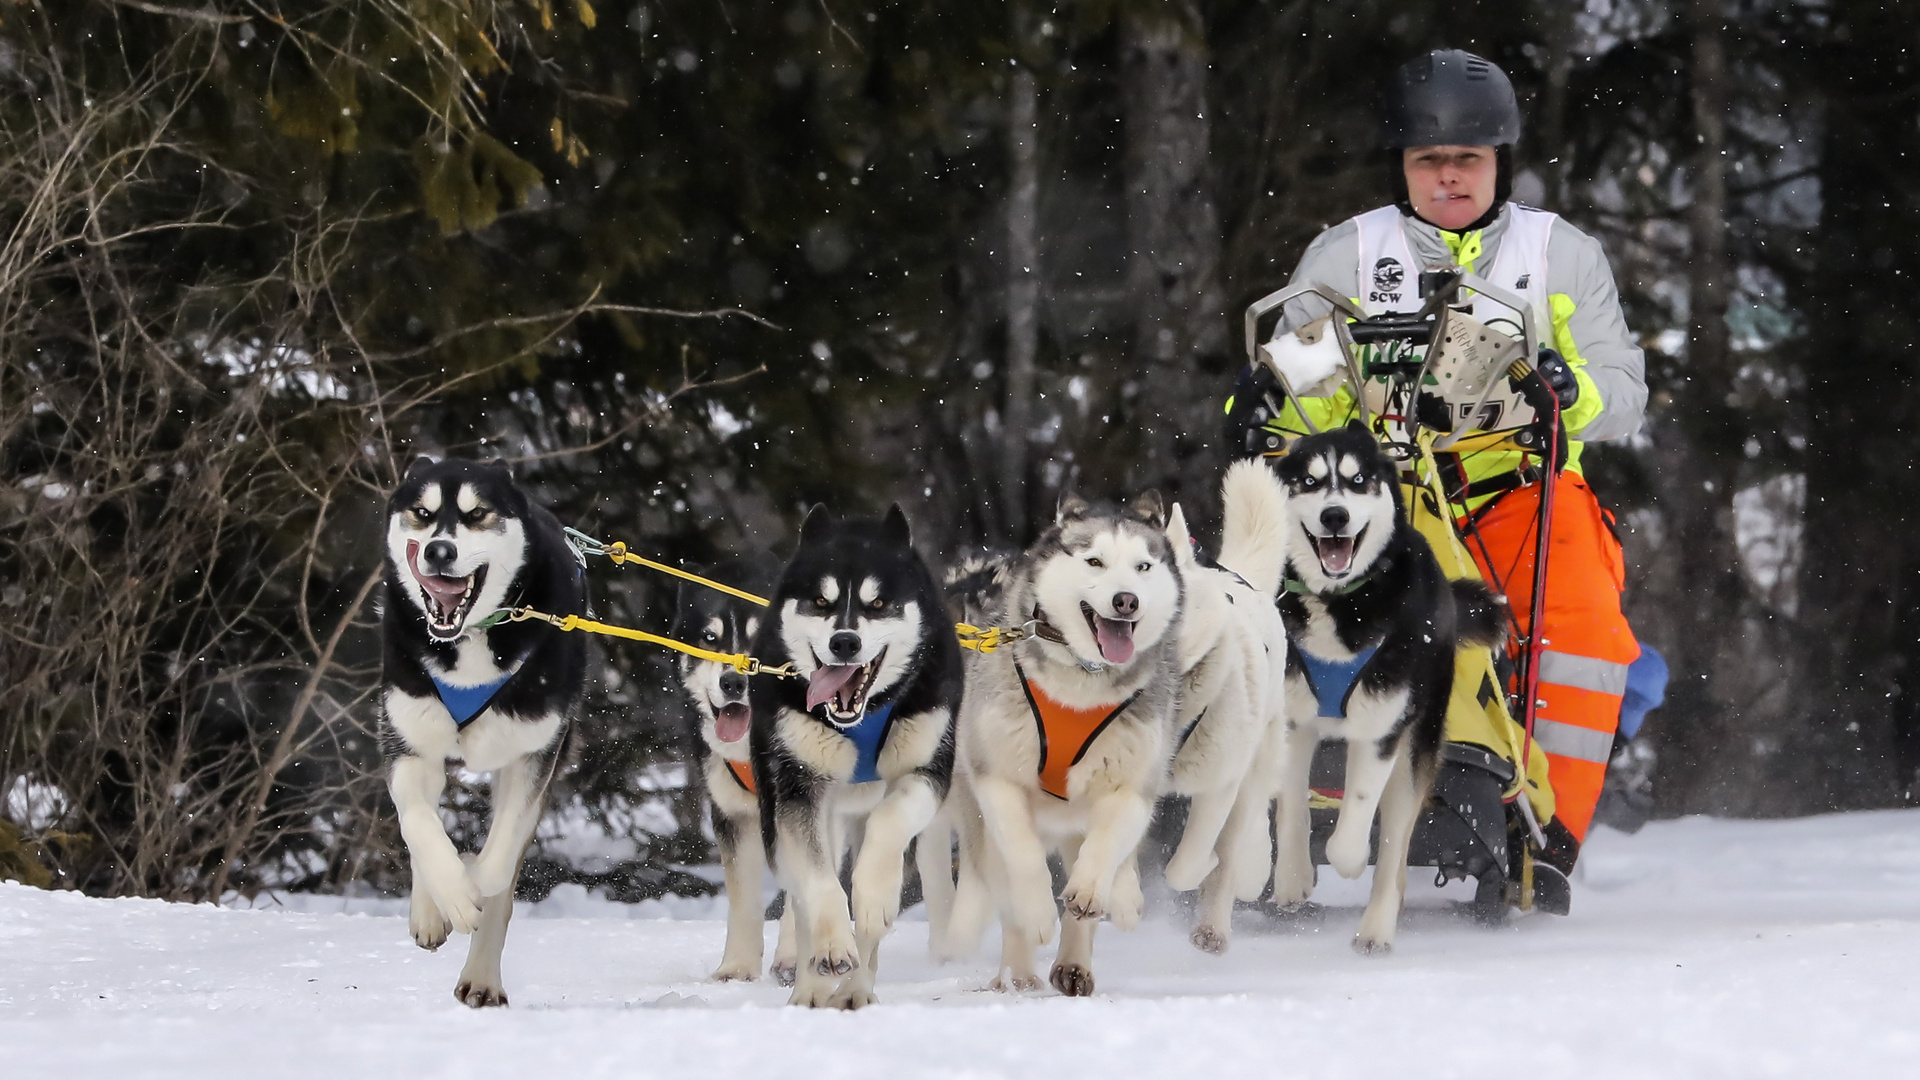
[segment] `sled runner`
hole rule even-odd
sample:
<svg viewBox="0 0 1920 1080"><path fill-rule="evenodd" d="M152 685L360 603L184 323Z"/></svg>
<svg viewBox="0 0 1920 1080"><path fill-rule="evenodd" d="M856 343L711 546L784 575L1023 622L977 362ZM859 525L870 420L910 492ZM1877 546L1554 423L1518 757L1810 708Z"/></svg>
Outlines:
<svg viewBox="0 0 1920 1080"><path fill-rule="evenodd" d="M1422 533L1449 578L1484 580L1468 548L1475 512L1503 493L1468 483L1456 462L1476 454L1513 455L1524 479L1557 475L1566 462L1566 443L1555 399L1531 366L1541 347L1534 313L1525 299L1470 273L1453 268L1420 274L1420 310L1374 315L1336 289L1317 284L1290 285L1255 302L1245 314L1245 341L1250 363L1264 373L1257 401L1230 403L1229 413L1241 419L1251 453L1282 457L1295 439L1321 431L1312 415L1361 422L1401 464L1401 491L1408 519ZM1475 879L1475 915L1497 921L1511 907L1566 913L1568 900L1564 877L1535 858L1547 842L1541 828L1555 814L1547 758L1533 738L1542 641L1521 631L1509 612L1513 650L1458 649L1440 770L1411 844L1410 865L1434 866L1441 880ZM1327 741L1316 752L1313 771L1313 856L1321 864L1341 795L1342 744ZM1549 544L1542 540L1530 583L1487 581L1496 594L1533 585L1527 596L1541 595ZM1550 483L1543 488L1535 535L1549 536L1553 503ZM1341 692L1318 684L1340 673L1308 672L1317 695ZM1262 341L1262 327L1277 324L1270 339Z"/></svg>

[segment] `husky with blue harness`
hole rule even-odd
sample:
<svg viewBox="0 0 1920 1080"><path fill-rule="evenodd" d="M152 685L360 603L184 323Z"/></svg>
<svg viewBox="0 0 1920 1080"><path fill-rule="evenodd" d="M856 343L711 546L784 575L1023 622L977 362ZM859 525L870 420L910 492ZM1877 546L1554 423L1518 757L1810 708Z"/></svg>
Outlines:
<svg viewBox="0 0 1920 1080"><path fill-rule="evenodd" d="M1478 581L1448 580L1429 544L1405 514L1397 465L1365 427L1358 423L1295 440L1276 468L1288 492L1287 566L1279 608L1291 641L1286 676L1288 743L1276 814L1277 849L1272 899L1282 905L1306 900L1314 881L1309 846L1309 771L1315 746L1324 738L1346 742L1345 786L1337 824L1326 845L1327 862L1344 878L1357 878L1368 864L1373 820L1379 819L1378 853L1371 897L1353 944L1362 954L1390 953L1405 890L1406 869L1414 830L1439 769L1458 646L1495 644L1502 631L1503 609Z"/></svg>
<svg viewBox="0 0 1920 1080"><path fill-rule="evenodd" d="M896 505L882 521L839 521L817 505L804 522L797 551L783 573L752 650L763 664L792 670L792 676L764 672L751 679L751 752L764 841L793 909L798 963L792 1004L856 1009L873 1002L878 947L899 913L905 851L932 820L950 791L955 751L953 729L963 687L961 652L934 576L913 549L908 521ZM837 877L845 836L856 827L862 835L853 864L850 898Z"/></svg>
<svg viewBox="0 0 1920 1080"><path fill-rule="evenodd" d="M418 946L434 951L452 931L475 935L454 996L473 1008L507 1004L500 963L521 857L537 825L584 684L585 640L541 622L509 622L508 611L521 605L564 616L585 613L584 585L578 564L554 515L531 503L501 464L417 458L389 501L383 609L382 743L391 792L412 868L410 930ZM460 854L438 815L450 760L491 776L492 822L478 855Z"/></svg>

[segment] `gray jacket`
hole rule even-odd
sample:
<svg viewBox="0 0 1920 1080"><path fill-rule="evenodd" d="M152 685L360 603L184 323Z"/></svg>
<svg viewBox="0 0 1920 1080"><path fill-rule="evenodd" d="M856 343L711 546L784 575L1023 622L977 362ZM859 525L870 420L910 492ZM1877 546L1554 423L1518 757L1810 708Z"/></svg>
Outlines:
<svg viewBox="0 0 1920 1080"><path fill-rule="evenodd" d="M1568 295L1575 307L1567 326L1586 374L1604 407L1573 435L1586 442L1628 438L1642 427L1647 396L1643 353L1626 324L1609 264L1599 242L1562 218L1555 221L1548 242L1548 293ZM1309 246L1295 270L1292 282L1313 281L1351 294L1358 278L1358 226L1351 219L1323 231ZM1403 217L1402 223L1415 257L1428 264L1451 265L1453 260L1438 228L1415 217ZM1491 267L1513 213L1506 206L1482 234L1483 252L1475 266ZM1312 313L1295 313L1289 304L1289 324ZM1542 339L1552 344L1552 328L1542 327Z"/></svg>

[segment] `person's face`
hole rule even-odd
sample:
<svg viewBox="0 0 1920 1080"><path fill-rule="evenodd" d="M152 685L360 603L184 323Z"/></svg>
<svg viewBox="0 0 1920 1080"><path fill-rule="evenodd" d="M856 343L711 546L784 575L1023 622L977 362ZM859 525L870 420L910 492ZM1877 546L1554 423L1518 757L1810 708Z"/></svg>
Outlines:
<svg viewBox="0 0 1920 1080"><path fill-rule="evenodd" d="M1445 145L1409 148L1403 151L1403 166L1410 202L1419 217L1440 228L1450 230L1462 229L1476 220L1493 204L1497 179L1497 158L1494 146Z"/></svg>

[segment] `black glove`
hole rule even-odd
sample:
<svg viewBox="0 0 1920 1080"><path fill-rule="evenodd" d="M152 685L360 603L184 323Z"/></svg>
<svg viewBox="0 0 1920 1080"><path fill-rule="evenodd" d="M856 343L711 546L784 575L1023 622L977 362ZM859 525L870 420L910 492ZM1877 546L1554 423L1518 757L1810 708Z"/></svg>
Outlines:
<svg viewBox="0 0 1920 1080"><path fill-rule="evenodd" d="M1542 347L1539 353L1536 368L1545 384L1554 394L1562 413L1573 407L1580 395L1580 386L1572 368L1554 349Z"/></svg>
<svg viewBox="0 0 1920 1080"><path fill-rule="evenodd" d="M1284 394L1271 370L1263 366L1241 369L1226 417L1226 444L1234 457L1251 457L1282 449L1286 436L1279 430L1276 408L1284 401Z"/></svg>

